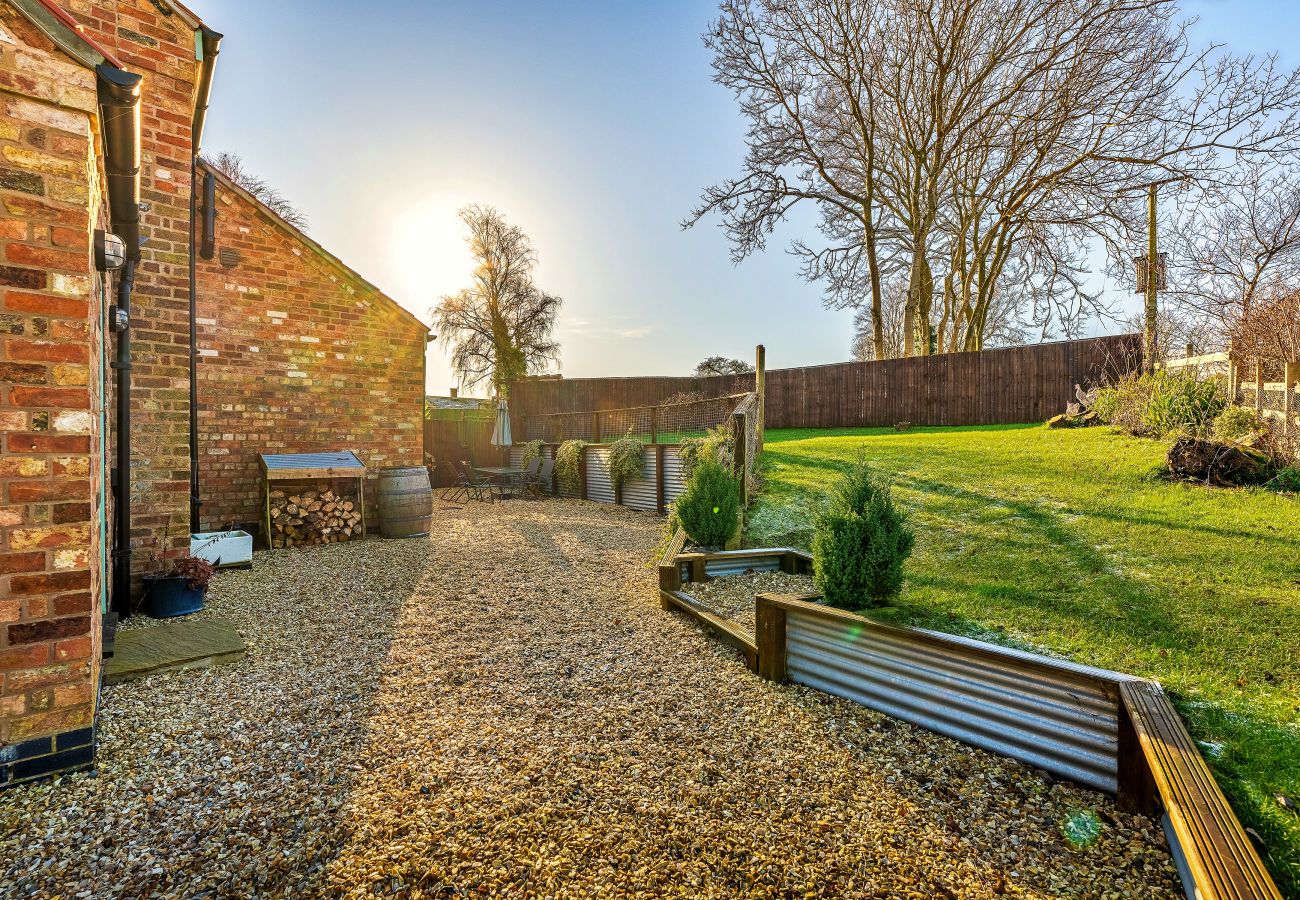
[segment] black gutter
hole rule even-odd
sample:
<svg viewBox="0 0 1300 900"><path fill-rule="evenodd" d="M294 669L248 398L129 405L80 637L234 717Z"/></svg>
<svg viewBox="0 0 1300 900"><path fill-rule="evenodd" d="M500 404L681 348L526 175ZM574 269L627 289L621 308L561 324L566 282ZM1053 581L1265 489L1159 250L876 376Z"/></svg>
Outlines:
<svg viewBox="0 0 1300 900"><path fill-rule="evenodd" d="M189 258L189 444L190 466L190 529L192 534L201 531L201 499L199 479L198 415L197 370L198 358L196 317L197 311L196 234L198 215L198 196L197 175L202 136L209 104L216 61L223 35L205 26L200 27L200 36L203 59L198 83L195 109L192 122L191 143Z"/></svg>
<svg viewBox="0 0 1300 900"><path fill-rule="evenodd" d="M122 616L129 615L131 606L131 378L130 305L136 267L140 259L141 77L104 63L96 67L98 96L105 147L105 168L112 230L125 244L126 261L117 285L117 300L109 319L111 329L117 333L116 356L112 366L115 372L116 431L117 443L113 483L114 509L113 572L112 607Z"/></svg>

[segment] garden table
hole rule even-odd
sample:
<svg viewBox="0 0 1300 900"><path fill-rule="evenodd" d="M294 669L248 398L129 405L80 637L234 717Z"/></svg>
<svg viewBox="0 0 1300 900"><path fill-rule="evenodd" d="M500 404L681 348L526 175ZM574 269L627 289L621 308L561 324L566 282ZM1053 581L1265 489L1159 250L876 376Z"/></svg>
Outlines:
<svg viewBox="0 0 1300 900"><path fill-rule="evenodd" d="M524 469L512 466L473 466L474 471L486 475L496 483L501 497L505 497L507 488L514 488L525 473Z"/></svg>

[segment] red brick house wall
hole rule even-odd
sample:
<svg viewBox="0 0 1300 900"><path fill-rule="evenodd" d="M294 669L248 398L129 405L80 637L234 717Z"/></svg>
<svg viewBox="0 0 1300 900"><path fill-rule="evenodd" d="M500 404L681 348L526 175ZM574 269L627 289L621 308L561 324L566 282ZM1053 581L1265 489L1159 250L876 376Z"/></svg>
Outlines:
<svg viewBox="0 0 1300 900"><path fill-rule="evenodd" d="M93 261L92 234L102 223L104 205L94 72L69 58L5 4L0 4L0 26L11 41L0 40L0 185L0 413L0 651L0 785L90 763L100 652L101 592L105 577L102 534L103 439L103 303Z"/></svg>
<svg viewBox="0 0 1300 900"><path fill-rule="evenodd" d="M224 177L218 180L215 258L198 262L199 390L201 518L206 530L232 523L252 525L260 520L258 453L306 452L345 449L356 451L371 471L367 492L367 523L376 524L374 483L379 467L421 464L424 369L427 326Z"/></svg>
<svg viewBox="0 0 1300 900"><path fill-rule="evenodd" d="M199 72L194 30L172 6L162 0L58 0L61 6L81 22L92 37L115 54L127 70L143 75L141 200L147 207L141 218L141 233L146 239L132 300L132 522L133 568L138 575L149 566L149 549L160 545L166 535L172 551L188 550L189 539L189 310L189 202L191 135L196 80Z"/></svg>

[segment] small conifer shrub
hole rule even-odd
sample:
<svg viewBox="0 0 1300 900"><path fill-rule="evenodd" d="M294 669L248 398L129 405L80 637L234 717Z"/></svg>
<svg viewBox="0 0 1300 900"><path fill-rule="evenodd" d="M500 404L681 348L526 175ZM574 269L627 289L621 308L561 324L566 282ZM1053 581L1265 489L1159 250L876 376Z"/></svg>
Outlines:
<svg viewBox="0 0 1300 900"><path fill-rule="evenodd" d="M826 508L818 515L812 544L815 580L827 603L838 608L855 609L880 605L897 596L903 583L903 565L913 549L914 534L907 525L905 515L894 505L889 484L875 476L864 461L859 460L839 483Z"/></svg>
<svg viewBox="0 0 1300 900"><path fill-rule="evenodd" d="M709 547L723 547L738 529L741 509L739 481L715 460L705 458L698 461L684 492L674 504L675 515L688 536L699 545Z"/></svg>

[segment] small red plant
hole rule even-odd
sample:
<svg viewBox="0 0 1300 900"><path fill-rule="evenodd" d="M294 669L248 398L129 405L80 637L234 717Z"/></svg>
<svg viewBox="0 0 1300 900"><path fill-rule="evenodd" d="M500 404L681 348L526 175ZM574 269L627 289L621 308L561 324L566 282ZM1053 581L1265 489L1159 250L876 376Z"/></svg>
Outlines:
<svg viewBox="0 0 1300 900"><path fill-rule="evenodd" d="M186 579L187 585L191 590L205 590L208 586L215 573L214 567L204 559L187 556L175 560L172 567L172 574Z"/></svg>

